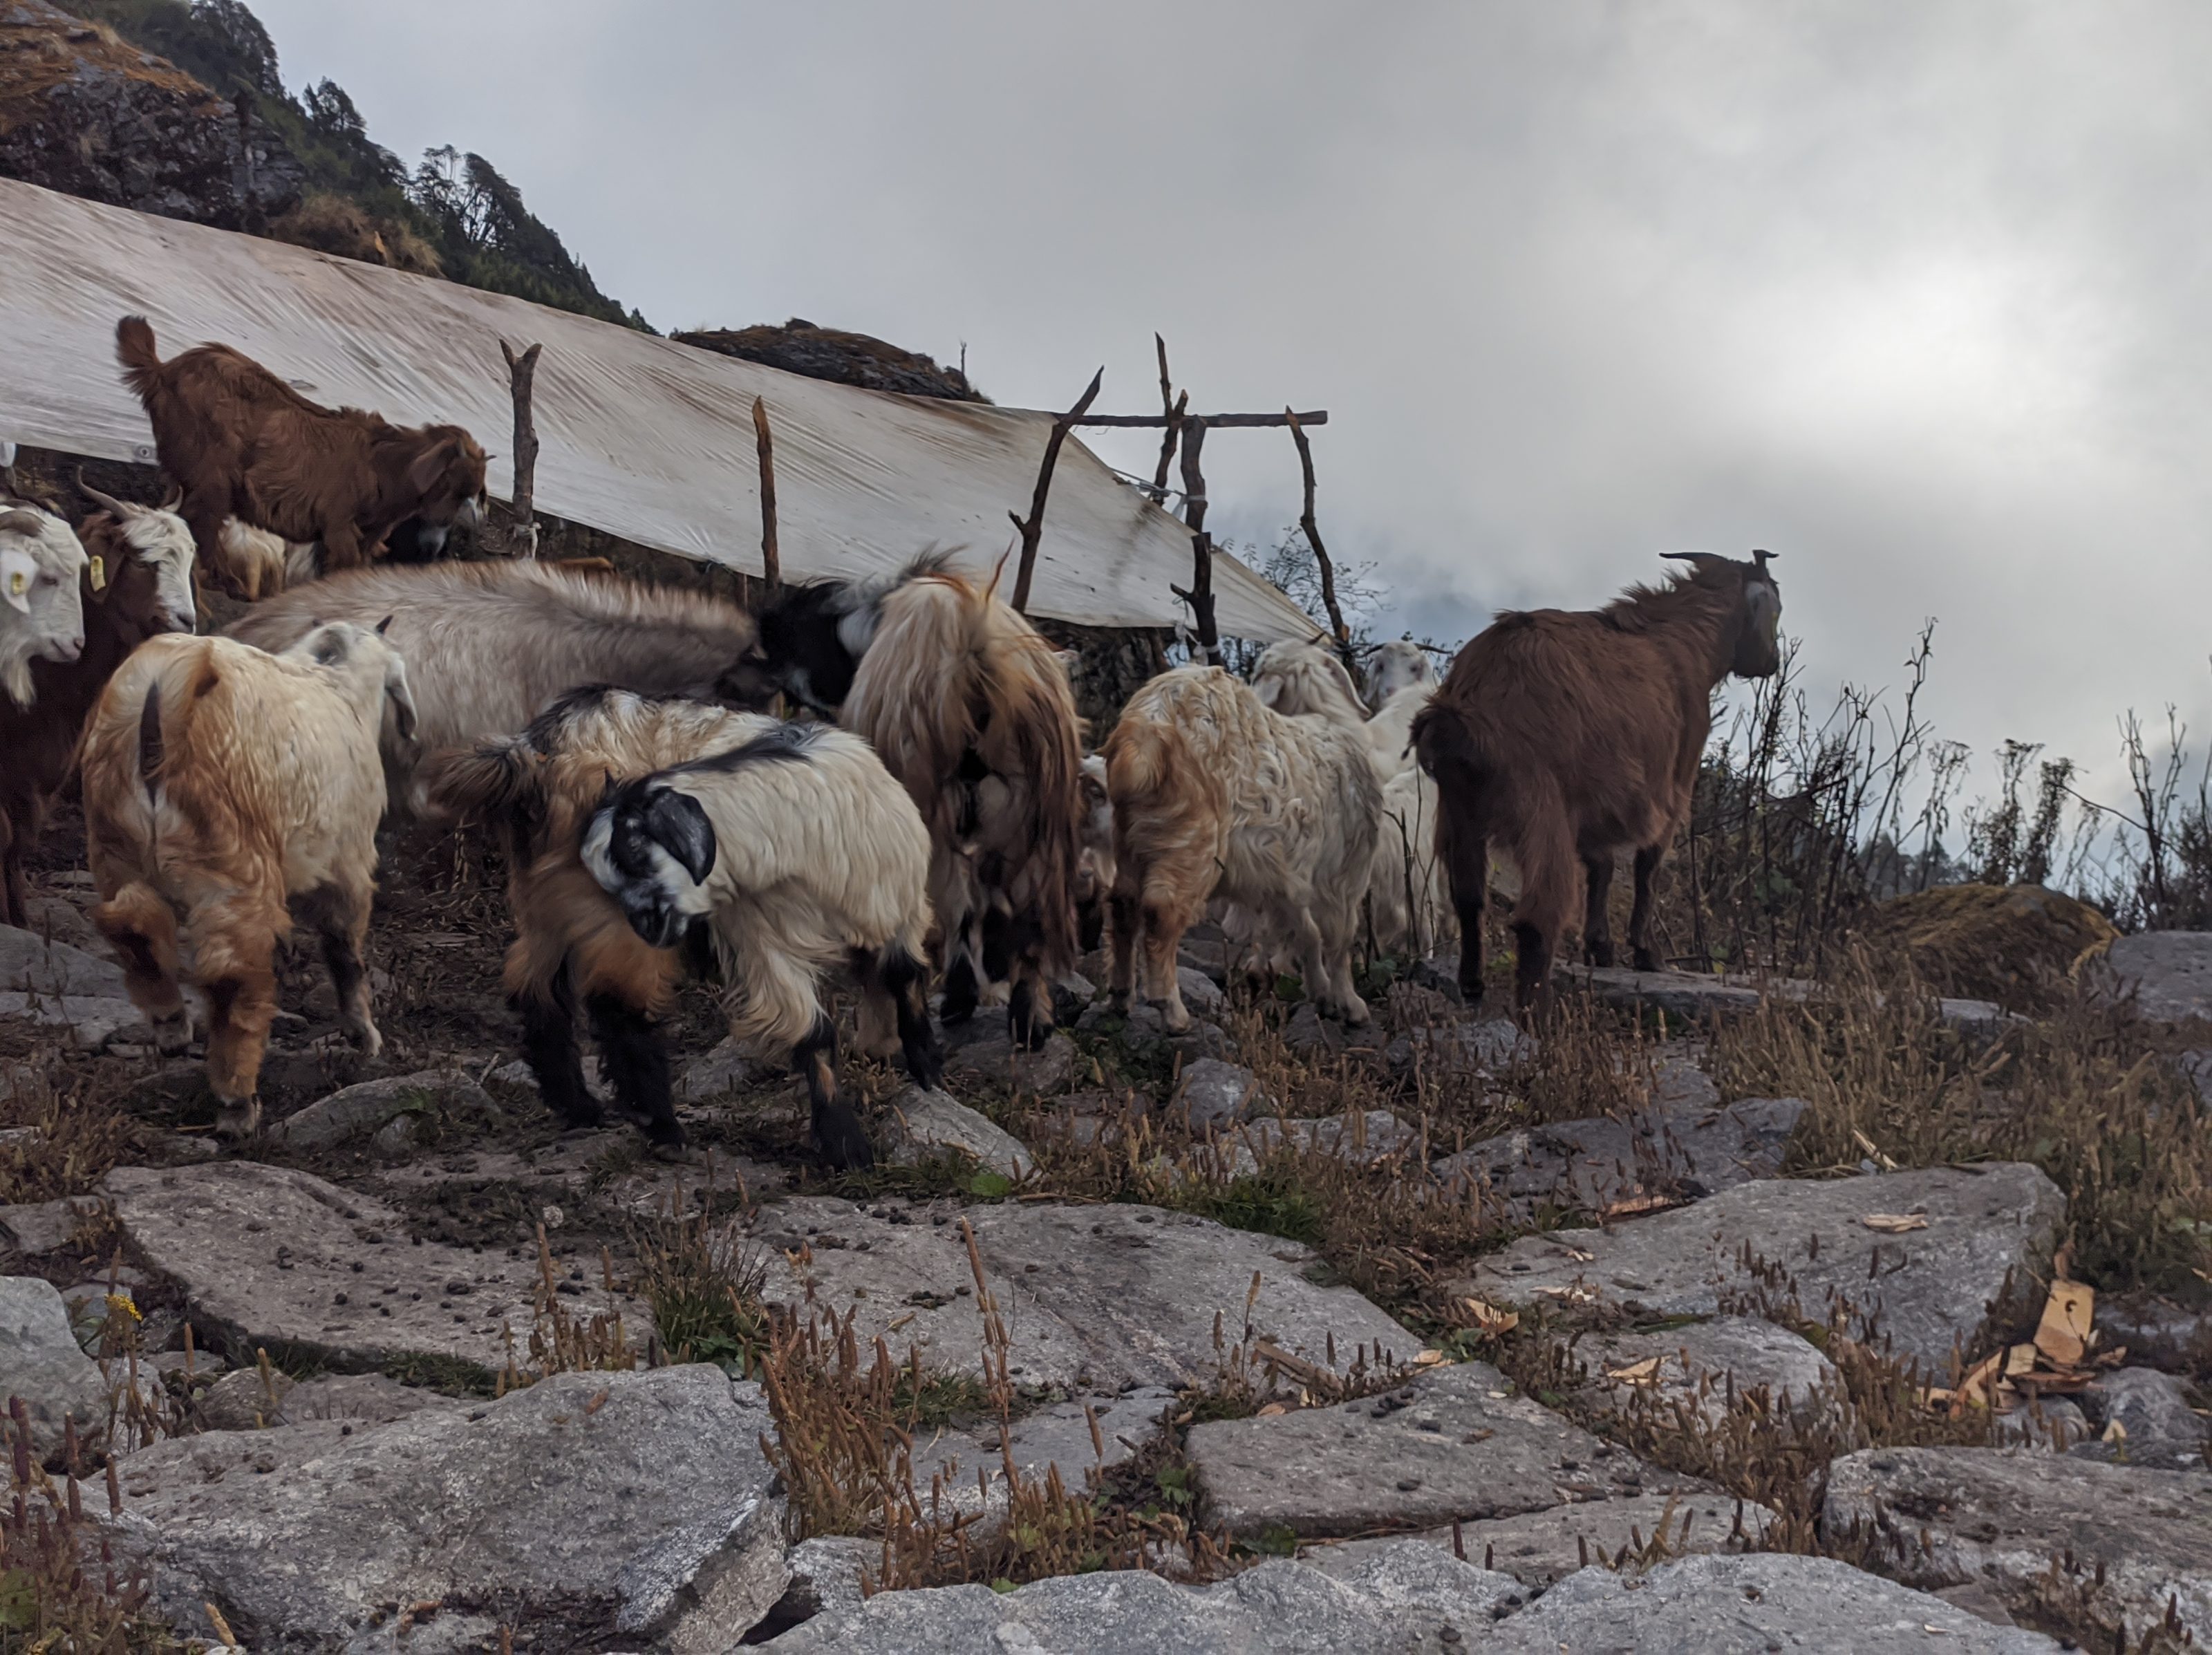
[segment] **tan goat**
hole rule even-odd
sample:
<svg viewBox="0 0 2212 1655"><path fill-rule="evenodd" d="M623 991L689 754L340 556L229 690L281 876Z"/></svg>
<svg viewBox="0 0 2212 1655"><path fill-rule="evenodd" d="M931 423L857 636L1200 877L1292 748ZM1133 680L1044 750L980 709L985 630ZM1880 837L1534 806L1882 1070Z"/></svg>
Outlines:
<svg viewBox="0 0 2212 1655"><path fill-rule="evenodd" d="M88 728L82 768L90 866L102 900L94 918L124 963L129 992L167 1051L182 1050L193 1023L179 978L197 985L208 1003L207 1074L221 1107L217 1132L227 1138L251 1135L259 1125L258 1073L275 1009L274 946L290 933L295 910L318 931L349 1031L370 1056L381 1050L361 958L374 891L375 831L386 800L378 736L387 700L406 729L413 717L400 656L376 633L343 622L318 629L280 656L222 639L163 636L141 645L109 682Z"/></svg>

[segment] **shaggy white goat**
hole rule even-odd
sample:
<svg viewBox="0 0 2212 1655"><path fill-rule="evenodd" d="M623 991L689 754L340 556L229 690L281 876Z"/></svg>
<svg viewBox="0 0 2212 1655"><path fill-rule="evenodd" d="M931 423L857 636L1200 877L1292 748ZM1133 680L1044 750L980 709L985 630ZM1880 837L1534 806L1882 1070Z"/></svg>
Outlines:
<svg viewBox="0 0 2212 1655"><path fill-rule="evenodd" d="M619 906L637 935L655 948L671 948L703 921L722 970L732 1033L748 1044L791 1050L808 1079L816 1141L833 1165L866 1167L872 1158L858 1120L836 1093L834 1027L820 999L820 979L836 963L858 964L867 995L863 1044L881 1044L884 1010L893 1010L909 1071L923 1086L934 1086L940 1068L924 1000L932 839L912 799L861 738L835 727L733 715L742 744L618 786L584 831L582 864Z"/></svg>
<svg viewBox="0 0 2212 1655"><path fill-rule="evenodd" d="M1433 690L1440 680L1428 650L1408 640L1391 640L1376 647L1370 656L1366 669L1366 694L1369 705L1379 710L1391 697L1406 689L1424 686Z"/></svg>
<svg viewBox="0 0 2212 1655"><path fill-rule="evenodd" d="M413 720L402 660L380 635L348 624L331 624L278 657L223 639L167 635L147 640L111 678L87 730L82 767L89 864L102 899L93 917L123 962L128 990L166 1050L179 1050L191 1037L192 1019L179 987L181 974L202 989L210 1013L206 1066L224 1137L251 1135L258 1127L258 1075L276 1005L272 952L300 911L319 932L349 1031L372 1057L381 1049L360 955L374 897L377 826L386 801L377 735L387 703L405 728Z"/></svg>
<svg viewBox="0 0 2212 1655"><path fill-rule="evenodd" d="M1183 933L1215 895L1250 911L1266 934L1288 938L1312 999L1358 1025L1369 1014L1352 981L1350 957L1376 842L1381 785L1360 735L1329 717L1285 717L1269 708L1256 691L1217 667L1183 667L1151 679L1129 701L1104 747L1115 823L1117 876L1112 903L1115 1002L1126 1006L1134 985L1136 949L1144 946L1147 995L1161 1005L1169 1027L1182 1031L1190 1023L1177 983L1176 955Z"/></svg>
<svg viewBox="0 0 2212 1655"><path fill-rule="evenodd" d="M81 579L88 567L88 556L72 529L59 518L28 504L0 501L0 687L16 705L27 708L34 699L30 662L40 659L65 663L76 660L85 643Z"/></svg>

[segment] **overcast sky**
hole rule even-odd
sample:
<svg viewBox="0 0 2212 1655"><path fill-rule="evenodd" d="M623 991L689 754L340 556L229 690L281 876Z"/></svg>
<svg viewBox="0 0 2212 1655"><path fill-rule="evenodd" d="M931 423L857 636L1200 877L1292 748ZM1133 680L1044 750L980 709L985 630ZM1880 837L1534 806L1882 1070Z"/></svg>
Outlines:
<svg viewBox="0 0 2212 1655"><path fill-rule="evenodd" d="M2212 735L2212 494L2207 463L2212 370L2212 9L2182 0L1730 3L1006 3L550 0L255 0L293 86L331 76L403 157L447 142L490 157L608 290L664 329L810 318L956 360L999 402L1063 406L1103 362L1103 410L1152 411L1156 327L1197 410L1328 408L1316 445L1323 531L1341 561L1373 562L1392 605L1386 629L1462 637L1502 605L1588 606L1656 569L1661 549L1772 550L1814 687L1889 684L1924 617L1940 620L1929 705L1942 731L1985 751L2007 735L2050 742L2115 792L2114 717L2176 702ZM1296 517L1297 466L1286 435L1217 432L1206 447L1219 529L1252 539ZM1111 460L1150 471L1149 443L1100 444Z"/></svg>

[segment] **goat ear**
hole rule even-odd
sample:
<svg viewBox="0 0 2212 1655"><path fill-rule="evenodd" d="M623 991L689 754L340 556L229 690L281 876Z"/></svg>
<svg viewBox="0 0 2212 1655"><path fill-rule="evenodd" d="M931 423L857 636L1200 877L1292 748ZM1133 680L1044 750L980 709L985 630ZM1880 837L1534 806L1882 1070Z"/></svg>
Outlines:
<svg viewBox="0 0 2212 1655"><path fill-rule="evenodd" d="M174 514L184 501L184 490L179 486L173 486L158 509L165 513Z"/></svg>
<svg viewBox="0 0 2212 1655"><path fill-rule="evenodd" d="M715 864L717 846L713 827L697 800L672 788L662 788L653 794L643 813L642 824L648 837L684 867L695 884L703 883Z"/></svg>
<svg viewBox="0 0 2212 1655"><path fill-rule="evenodd" d="M408 468L408 483L417 495L428 494L439 484L459 453L459 441L453 437L447 437L421 453Z"/></svg>
<svg viewBox="0 0 2212 1655"><path fill-rule="evenodd" d="M334 666L344 660L349 653L349 642L346 633L338 626L333 625L322 630L316 637L311 651L312 659L320 665L327 666Z"/></svg>

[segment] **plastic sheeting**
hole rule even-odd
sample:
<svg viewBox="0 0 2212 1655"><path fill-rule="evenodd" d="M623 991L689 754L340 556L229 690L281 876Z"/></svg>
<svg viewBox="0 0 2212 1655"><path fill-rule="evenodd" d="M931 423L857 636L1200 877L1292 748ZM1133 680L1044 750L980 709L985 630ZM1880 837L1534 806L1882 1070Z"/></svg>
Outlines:
<svg viewBox="0 0 2212 1655"><path fill-rule="evenodd" d="M1051 417L1044 413L877 392L797 376L511 298L262 240L84 201L0 179L0 436L97 458L153 463L151 429L115 368L113 329L124 313L148 315L165 358L206 339L233 344L321 403L373 408L398 423L461 423L493 450L489 488L504 499L511 489L512 404L498 341L544 345L534 382L538 509L641 544L758 574L760 526L752 399L764 398L775 435L781 561L787 578L860 575L896 567L931 543L967 546L969 563L988 568L1012 541L1009 510L1026 512ZM1188 532L1073 441L1058 459L1032 587L1032 612L1091 625L1166 625L1188 614L1169 589L1191 575ZM1232 559L1217 555L1214 584L1221 632L1264 641L1304 634L1311 624L1274 588Z"/></svg>

